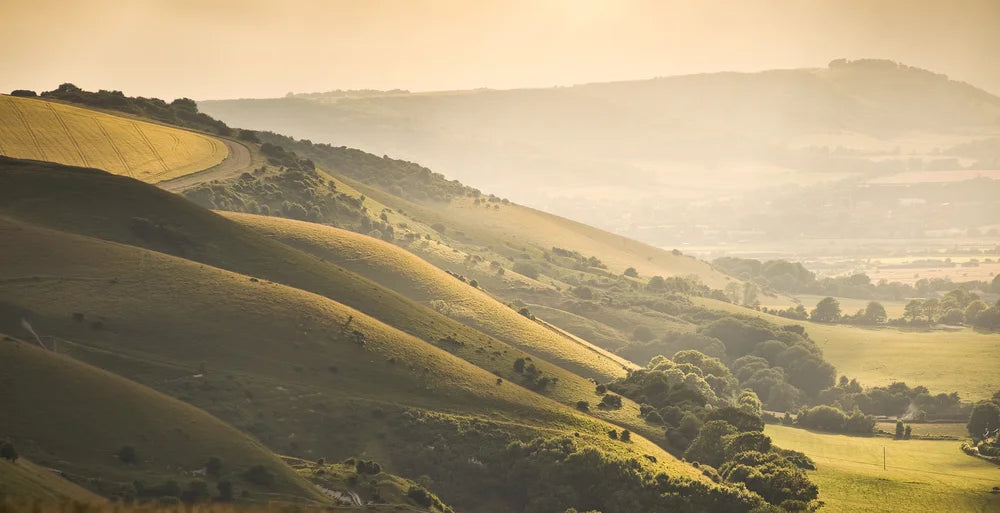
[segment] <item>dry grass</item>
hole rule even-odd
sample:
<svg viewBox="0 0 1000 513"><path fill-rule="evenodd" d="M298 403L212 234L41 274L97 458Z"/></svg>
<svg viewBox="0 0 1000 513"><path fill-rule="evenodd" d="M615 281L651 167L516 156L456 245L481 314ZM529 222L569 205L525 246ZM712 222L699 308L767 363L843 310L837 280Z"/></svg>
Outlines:
<svg viewBox="0 0 1000 513"><path fill-rule="evenodd" d="M214 166L226 158L228 150L222 142L207 136L171 127L120 117L91 110L43 100L7 96L0 96L0 155L16 158L47 161L70 165L95 168L153 183L185 175Z"/></svg>

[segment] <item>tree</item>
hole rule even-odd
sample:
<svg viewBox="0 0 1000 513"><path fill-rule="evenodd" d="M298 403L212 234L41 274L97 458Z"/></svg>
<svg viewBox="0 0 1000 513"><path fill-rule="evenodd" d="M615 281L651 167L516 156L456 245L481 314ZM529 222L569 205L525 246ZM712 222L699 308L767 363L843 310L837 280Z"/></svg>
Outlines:
<svg viewBox="0 0 1000 513"><path fill-rule="evenodd" d="M638 273L636 269L634 267L630 267L625 270L623 274L628 277L634 277L632 278L638 277Z"/></svg>
<svg viewBox="0 0 1000 513"><path fill-rule="evenodd" d="M232 501L234 496L233 494L234 490L231 482L227 480L222 480L217 483L217 489L219 493L218 500L226 502Z"/></svg>
<svg viewBox="0 0 1000 513"><path fill-rule="evenodd" d="M903 439L908 440L911 438L912 433L912 429L910 425L906 425L905 430L903 435Z"/></svg>
<svg viewBox="0 0 1000 513"><path fill-rule="evenodd" d="M983 401L975 405L967 425L967 430L970 436L977 441L983 438L987 432L1000 428L1000 406L991 401Z"/></svg>
<svg viewBox="0 0 1000 513"><path fill-rule="evenodd" d="M840 318L841 312L840 306L838 301L831 297L825 297L817 303L816 308L812 310L810 316L813 321L822 322L835 322Z"/></svg>
<svg viewBox="0 0 1000 513"><path fill-rule="evenodd" d="M223 467L221 459L217 457L210 457L205 465L206 474L210 476L216 476L216 477L220 475Z"/></svg>
<svg viewBox="0 0 1000 513"><path fill-rule="evenodd" d="M518 358L513 362L513 367L514 371L520 374L524 372L526 361L524 358Z"/></svg>
<svg viewBox="0 0 1000 513"><path fill-rule="evenodd" d="M619 436L619 440L626 443L631 441L630 435L631 435L629 430L623 430Z"/></svg>
<svg viewBox="0 0 1000 513"><path fill-rule="evenodd" d="M19 456L13 444L13 443L6 441L0 444L0 458L6 459L12 462L16 462Z"/></svg>
<svg viewBox="0 0 1000 513"><path fill-rule="evenodd" d="M704 423L697 436L685 452L684 457L689 460L717 467L725 460L725 444L724 437L736 433L737 429L726 421L720 420L714 420Z"/></svg>
<svg viewBox="0 0 1000 513"><path fill-rule="evenodd" d="M902 439L904 435L905 429L904 424L901 420L897 419L895 427L895 439Z"/></svg>
<svg viewBox="0 0 1000 513"><path fill-rule="evenodd" d="M136 451L133 447L129 445L125 445L118 450L117 456L121 462L128 464L132 464L136 463L137 459Z"/></svg>
<svg viewBox="0 0 1000 513"><path fill-rule="evenodd" d="M922 307L922 312L927 319L928 322L934 322L937 318L939 314L940 310L940 302L935 298L931 298L924 301Z"/></svg>
<svg viewBox="0 0 1000 513"><path fill-rule="evenodd" d="M864 313L864 317L867 322L873 324L881 324L887 321L887 314L885 308L879 302L871 301L866 307Z"/></svg>
<svg viewBox="0 0 1000 513"><path fill-rule="evenodd" d="M923 311L923 302L918 299L914 299L909 301L904 308L904 312L903 317L909 319L912 323L919 319Z"/></svg>
<svg viewBox="0 0 1000 513"><path fill-rule="evenodd" d="M964 314L966 322L970 324L975 323L978 315L989 308L985 302L981 300L975 300L970 302L966 308Z"/></svg>

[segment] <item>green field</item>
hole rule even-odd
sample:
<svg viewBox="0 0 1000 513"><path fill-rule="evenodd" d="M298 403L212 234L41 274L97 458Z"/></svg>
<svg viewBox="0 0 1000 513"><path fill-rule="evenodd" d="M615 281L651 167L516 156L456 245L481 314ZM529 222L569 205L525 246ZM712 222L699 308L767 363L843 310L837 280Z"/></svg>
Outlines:
<svg viewBox="0 0 1000 513"><path fill-rule="evenodd" d="M70 165L96 168L154 183L213 167L228 156L227 146L217 139L185 130L43 100L0 95L0 155L14 158L47 161Z"/></svg>
<svg viewBox="0 0 1000 513"><path fill-rule="evenodd" d="M958 392L965 400L978 400L991 396L1000 386L996 370L1000 367L1000 334L986 334L967 329L952 331L903 331L891 328L862 328L852 326L796 321L762 313L732 304L705 298L692 298L698 305L745 315L759 316L779 325L796 324L804 326L810 336L824 352L825 358L837 368L838 374L855 378L865 386L886 385L900 380L911 386L923 385L935 393Z"/></svg>
<svg viewBox="0 0 1000 513"><path fill-rule="evenodd" d="M989 494L991 487L1000 486L1000 467L964 454L956 441L930 441L916 440L900 441L879 437L859 437L818 433L792 427L769 425L764 429L778 447L802 451L814 460L818 470L809 473L820 489L820 499L827 504L821 511L832 513L864 511L874 513L921 513L954 512L985 513L1000 510L1000 494ZM886 470L883 470L883 447L885 451Z"/></svg>

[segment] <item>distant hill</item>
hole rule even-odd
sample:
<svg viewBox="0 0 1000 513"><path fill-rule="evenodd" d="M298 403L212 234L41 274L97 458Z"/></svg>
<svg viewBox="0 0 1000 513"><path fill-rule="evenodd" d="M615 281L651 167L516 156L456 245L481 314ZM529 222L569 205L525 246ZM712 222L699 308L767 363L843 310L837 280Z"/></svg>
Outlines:
<svg viewBox="0 0 1000 513"><path fill-rule="evenodd" d="M955 146L1000 136L1000 99L974 87L925 70L880 60L835 61L825 68L777 70L754 73L717 73L539 89L454 91L356 96L314 94L275 99L206 101L199 104L202 110L231 124L413 160L464 183L542 209L648 241L697 239L700 233L692 225L724 224L724 204L697 218L686 212L691 206L764 188L804 186L851 176L886 174L919 166L940 169L977 164ZM753 214L754 207L729 217Z"/></svg>

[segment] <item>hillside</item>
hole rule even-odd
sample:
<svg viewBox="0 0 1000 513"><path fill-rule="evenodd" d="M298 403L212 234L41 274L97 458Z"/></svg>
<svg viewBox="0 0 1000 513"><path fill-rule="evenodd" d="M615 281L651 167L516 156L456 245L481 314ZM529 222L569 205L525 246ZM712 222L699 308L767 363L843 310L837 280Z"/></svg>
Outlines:
<svg viewBox="0 0 1000 513"><path fill-rule="evenodd" d="M21 457L14 462L4 459L0 459L0 500L6 496L28 496L57 501L71 500L87 503L99 503L105 500L101 497L58 475L51 470L33 463L25 458Z"/></svg>
<svg viewBox="0 0 1000 513"><path fill-rule="evenodd" d="M0 212L47 226L157 250L316 293L359 310L510 381L570 406L580 401L599 402L591 378L606 382L624 375L628 362L584 343L557 335L399 248L357 234L313 224L253 216L236 216L236 220L256 220L310 233L333 235L332 241L351 241L346 245L312 255L297 250L151 186L98 172L36 163L0 162ZM403 296L413 291L404 282L384 279L401 271L389 264L379 270L359 265L351 256L361 247L377 253L380 261L411 267L418 282L430 284L430 293L441 295L435 304L448 304L452 310L466 304L459 322ZM646 423L639 417L639 405L626 399L620 409L592 409L593 415L659 441L663 428ZM530 358L539 375L523 375L513 369L518 358ZM130 213L141 208L144 216L139 222ZM73 211L90 211L91 216L74 216ZM414 298L421 302L428 299L427 295Z"/></svg>
<svg viewBox="0 0 1000 513"><path fill-rule="evenodd" d="M414 161L463 183L527 205L660 246L744 244L748 238L800 237L803 233L837 235L875 232L882 237L902 230L889 222L871 223L887 210L861 202L844 205L820 193L833 182L884 176L909 170L996 169L1000 131L1000 98L933 72L885 60L832 61L827 67L742 73L717 73L536 89L369 94L364 96L311 94L281 98L207 101L199 104L206 113L232 124ZM968 215L949 212L918 218L950 227L967 225ZM892 194L891 188L846 189L856 194ZM806 192L809 201L797 201Z"/></svg>
<svg viewBox="0 0 1000 513"><path fill-rule="evenodd" d="M586 442L676 476L698 477L698 472L637 435L627 446L607 438L609 425L524 390L439 349L323 297L149 251L42 229L6 219L1 232L15 249L2 255L6 286L0 294L10 329L12 314L27 316L46 341L100 366L180 396L259 438L272 449L306 457L372 455L399 474L432 476L446 501L469 509L468 483L478 474L458 471L471 453L485 461L511 439L575 432ZM421 450L442 435L450 447L448 456L425 454ZM82 314L84 322L74 320L73 312ZM638 457L643 454L656 455L650 461Z"/></svg>
<svg viewBox="0 0 1000 513"><path fill-rule="evenodd" d="M153 183L185 175L217 165L227 157L229 150L222 140L177 128L113 115L46 100L2 95L0 99L0 155L14 158L47 161L70 165L98 168Z"/></svg>
<svg viewBox="0 0 1000 513"><path fill-rule="evenodd" d="M78 484L107 495L132 492L132 480L141 480L152 486L170 480L186 483L212 456L222 460L224 472L214 479L231 479L239 493L246 492L255 496L314 502L324 500L316 490L262 446L215 418L187 404L115 375L25 342L6 337L0 344L0 403L4 412L0 417L0 432L11 439L21 454L39 464L56 469ZM272 474L273 484L269 486L253 485L238 476L258 464ZM49 480L30 479L56 495L70 495L72 486L54 487ZM116 455L124 445L134 447L135 463L124 463ZM10 284L11 273L17 266L7 259L3 278L5 290L21 288ZM38 475L38 467L19 460L15 463L23 476ZM10 330L11 298L11 291L4 294L4 325ZM4 240L24 242L8 231L11 226L4 224Z"/></svg>

